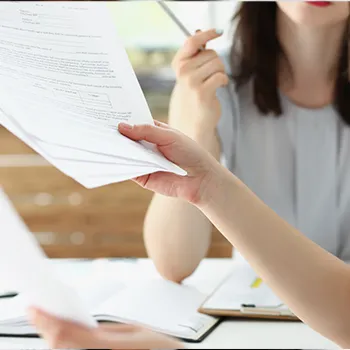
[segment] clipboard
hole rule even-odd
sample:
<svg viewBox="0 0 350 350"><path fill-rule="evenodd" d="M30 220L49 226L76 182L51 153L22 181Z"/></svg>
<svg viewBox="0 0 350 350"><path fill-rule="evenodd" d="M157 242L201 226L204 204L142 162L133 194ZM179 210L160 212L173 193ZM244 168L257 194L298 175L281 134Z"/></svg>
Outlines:
<svg viewBox="0 0 350 350"><path fill-rule="evenodd" d="M200 312L204 314L219 317L225 317L236 318L249 319L266 320L285 321L289 321L300 322L300 320L295 316L291 314L284 314L280 312L276 309L270 308L269 309L256 307L254 309L247 309L241 308L240 310L218 309L211 309L207 308L203 305L201 305L198 310Z"/></svg>
<svg viewBox="0 0 350 350"><path fill-rule="evenodd" d="M224 317L250 319L264 320L287 321L301 322L299 318L284 304L273 294L260 278L256 276L252 270L246 266L239 271L236 269L227 276L202 303L198 309L198 312L208 315L218 317ZM254 298L254 292L258 293L259 288L264 288L263 292L271 293L271 300L276 301L272 303L251 303ZM232 294L232 299L234 302L235 294L235 289L242 291L242 285L236 285L240 279L239 275L244 276L241 280L242 284L247 283L247 280L250 280L249 285L245 287L248 291L245 300L245 296L236 292L237 298L237 302L230 303L228 300L225 304L222 299Z"/></svg>

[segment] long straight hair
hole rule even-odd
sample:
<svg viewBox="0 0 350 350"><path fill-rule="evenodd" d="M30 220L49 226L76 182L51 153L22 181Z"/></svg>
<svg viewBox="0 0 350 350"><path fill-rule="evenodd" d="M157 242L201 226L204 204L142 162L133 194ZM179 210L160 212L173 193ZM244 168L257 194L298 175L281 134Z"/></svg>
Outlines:
<svg viewBox="0 0 350 350"><path fill-rule="evenodd" d="M264 115L271 114L279 118L283 113L281 103L278 91L278 64L280 57L285 55L278 39L277 32L277 14L278 8L275 2L264 2L242 2L234 16L233 21L237 23L230 55L231 64L233 72L233 78L238 88L243 85L252 80L253 86L253 94L254 102L260 112ZM349 64L350 50L349 46L350 38L350 19L349 23L345 31L343 41L339 55L339 60L333 104L343 121L350 126L350 75Z"/></svg>

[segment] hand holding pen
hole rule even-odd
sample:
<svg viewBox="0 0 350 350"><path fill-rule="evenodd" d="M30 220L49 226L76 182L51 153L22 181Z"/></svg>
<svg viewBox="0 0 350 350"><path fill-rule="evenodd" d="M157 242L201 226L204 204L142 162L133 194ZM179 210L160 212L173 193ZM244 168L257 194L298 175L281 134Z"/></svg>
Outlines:
<svg viewBox="0 0 350 350"><path fill-rule="evenodd" d="M209 150L216 131L217 124L221 114L221 107L216 95L217 89L228 84L229 79L225 71L225 68L222 60L214 50L206 49L206 44L210 41L220 37L223 33L222 31L213 29L205 31L198 31L192 35L181 22L172 12L165 3L159 1L158 3L168 15L177 25L187 37L186 41L176 54L173 60L172 65L176 75L176 85L172 99L170 110L170 119L176 120L176 128L183 132ZM172 119L172 115L177 117Z"/></svg>
<svg viewBox="0 0 350 350"><path fill-rule="evenodd" d="M171 10L166 4L164 1L160 0L156 1L159 5L164 11L172 20L187 37L191 37L192 35L190 32L183 24L178 18ZM199 48L201 51L205 49L205 45ZM195 32L198 33L202 31L198 30ZM222 31L219 32L222 34Z"/></svg>

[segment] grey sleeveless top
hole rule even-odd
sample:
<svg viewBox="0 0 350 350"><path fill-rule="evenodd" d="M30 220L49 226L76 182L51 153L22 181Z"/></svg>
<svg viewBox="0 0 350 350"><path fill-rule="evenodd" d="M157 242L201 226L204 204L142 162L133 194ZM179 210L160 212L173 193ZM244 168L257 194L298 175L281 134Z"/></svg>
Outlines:
<svg viewBox="0 0 350 350"><path fill-rule="evenodd" d="M331 106L318 109L308 109L297 106L281 93L283 116L278 118L271 116L261 116L253 102L252 85L248 84L236 91L232 81L228 86L217 90L217 96L221 103L222 114L218 126L218 132L222 149L222 163L248 186L256 195L285 220L298 229L309 238L328 251L346 261L350 261L350 128L343 124L335 109ZM229 70L228 63L224 61Z"/></svg>

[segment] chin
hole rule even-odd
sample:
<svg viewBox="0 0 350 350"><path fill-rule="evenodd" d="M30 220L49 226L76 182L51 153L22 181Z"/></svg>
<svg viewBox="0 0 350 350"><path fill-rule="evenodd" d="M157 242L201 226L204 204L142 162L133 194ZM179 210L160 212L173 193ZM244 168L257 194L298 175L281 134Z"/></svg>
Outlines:
<svg viewBox="0 0 350 350"><path fill-rule="evenodd" d="M331 2L307 1L295 2L277 1L280 10L295 23L305 26L312 27L325 27L343 23L349 18L349 2Z"/></svg>

